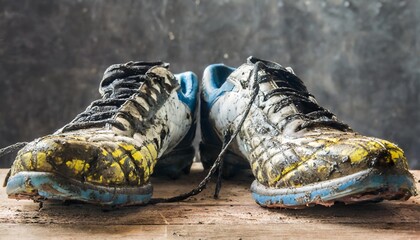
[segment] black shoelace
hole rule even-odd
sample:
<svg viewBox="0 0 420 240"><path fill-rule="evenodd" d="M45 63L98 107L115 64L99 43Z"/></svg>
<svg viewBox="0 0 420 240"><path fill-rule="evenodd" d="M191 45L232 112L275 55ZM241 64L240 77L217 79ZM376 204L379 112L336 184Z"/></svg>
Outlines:
<svg viewBox="0 0 420 240"><path fill-rule="evenodd" d="M114 96L107 96L111 93L106 93L103 98L92 102L90 106L83 112L76 116L76 118L68 124L63 127L62 132L67 132L82 129L105 126L103 125L108 124L112 125L121 130L125 130L124 125L117 121L112 118L118 111L122 104L126 102L130 96L136 93L141 83L139 80L144 80L141 76L136 79L119 79L114 82L115 91L111 94Z"/></svg>
<svg viewBox="0 0 420 240"><path fill-rule="evenodd" d="M124 102L134 100L130 98L135 94L139 94L139 89L142 84L151 84L145 75L148 69L153 66L159 66L168 67L168 64L161 62L129 62L107 70L101 83L102 98L91 103L84 112L80 113L74 120L62 128L62 132L65 132L95 127L101 127L107 124L109 124L121 130L126 130L125 126L113 118L116 113L120 113L131 125L135 126L135 121L130 114L119 111L119 109ZM145 98L150 100L150 98Z"/></svg>
<svg viewBox="0 0 420 240"><path fill-rule="evenodd" d="M273 96L277 95L288 96L275 104L273 113L276 113L288 105L292 104L301 112L290 115L286 119L286 123L285 125L293 120L298 119L304 120L304 123L296 130L301 130L306 128L319 127L323 126L337 129L341 131L348 131L352 129L348 125L338 121L334 114L322 107L309 98L315 99L313 95L309 93L301 80L295 75L276 63L262 61L255 62L254 72L263 69L267 74L260 77L254 74L254 82L258 84L266 82L271 80L271 77L274 77L274 81L278 87L268 92L264 96L263 101L266 101Z"/></svg>

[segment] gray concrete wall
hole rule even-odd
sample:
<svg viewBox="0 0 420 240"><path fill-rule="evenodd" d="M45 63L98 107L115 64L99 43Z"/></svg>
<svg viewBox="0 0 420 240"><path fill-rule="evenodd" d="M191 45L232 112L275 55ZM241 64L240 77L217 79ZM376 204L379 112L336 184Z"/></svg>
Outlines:
<svg viewBox="0 0 420 240"><path fill-rule="evenodd" d="M108 65L133 60L164 60L170 62L173 72L192 70L200 76L206 65L218 62L238 66L250 55L276 61L284 65L292 66L321 104L337 114L340 118L361 133L392 140L405 150L412 168L420 168L420 109L420 70L419 66L420 46L420 1L373 0L275 1L247 1L237 0L203 1L172 0L162 1L36 0L0 1L0 147L19 141L26 141L52 132L69 121L99 95L97 89L101 75ZM9 164L3 161L1 167Z"/></svg>

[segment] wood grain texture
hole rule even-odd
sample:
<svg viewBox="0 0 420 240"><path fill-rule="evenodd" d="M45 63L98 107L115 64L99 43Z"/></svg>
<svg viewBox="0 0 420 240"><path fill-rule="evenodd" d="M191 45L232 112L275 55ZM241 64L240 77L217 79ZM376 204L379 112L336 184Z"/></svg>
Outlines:
<svg viewBox="0 0 420 240"><path fill-rule="evenodd" d="M8 199L4 187L0 191L0 239L46 239L50 238L77 239L84 237L92 237L102 239L138 238L155 239L266 239L275 237L284 239L307 238L332 238L349 239L359 237L390 239L420 239L420 196L414 197L405 202L386 202L375 204L349 205L335 205L331 207L319 206L300 210L270 209L261 208L252 200L249 187L253 179L249 172L243 172L234 179L224 181L220 199L212 199L214 182L201 194L184 202L133 207L112 210L81 203L64 204L60 202L46 202L40 210L39 204L29 201ZM200 181L204 175L200 165L195 163L190 175L183 176L177 180L153 178L156 197L171 196L187 191ZM420 171L413 171L419 188ZM0 178L4 178L7 170L1 169Z"/></svg>

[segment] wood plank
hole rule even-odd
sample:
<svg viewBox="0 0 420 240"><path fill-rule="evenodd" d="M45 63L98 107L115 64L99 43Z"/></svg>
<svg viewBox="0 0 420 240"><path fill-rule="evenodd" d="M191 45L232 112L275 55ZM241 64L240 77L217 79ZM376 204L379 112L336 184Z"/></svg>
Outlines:
<svg viewBox="0 0 420 240"><path fill-rule="evenodd" d="M419 232L412 229L417 227L413 225L403 226L363 225L359 224L342 225L338 224L315 224L309 223L304 225L290 224L248 225L167 225L116 225L103 227L103 225L83 225L79 224L61 225L19 224L4 224L0 225L0 239L56 239L58 236L61 240L70 239L176 239L272 239L276 238L285 239L355 239L359 238L364 239L405 239L419 239Z"/></svg>
<svg viewBox="0 0 420 240"><path fill-rule="evenodd" d="M293 238L297 235L303 238L314 236L335 238L339 232L341 238L367 235L371 237L376 236L389 239L408 238L420 235L420 197L416 196L405 202L386 202L375 204L349 205L335 205L331 207L320 206L299 210L271 209L260 208L252 199L249 188L253 178L250 172L244 172L233 179L224 181L220 199L213 199L214 181L203 193L184 202L131 207L108 211L100 207L84 204L79 204L64 205L60 202L47 202L40 210L38 204L25 200L18 201L7 198L4 187L0 191L0 240L13 236L28 239L60 235L64 239L73 239L76 232L82 236L95 236L99 238L139 237L154 238L204 238L208 237L221 238L274 237ZM164 178L153 178L156 197L172 196L189 190L201 180L205 174L199 164L194 164L191 174L176 180L172 180ZM413 171L419 189L420 171ZM0 179L4 178L7 170L1 169L0 174ZM48 231L44 230L48 225Z"/></svg>
<svg viewBox="0 0 420 240"><path fill-rule="evenodd" d="M0 224L0 239L23 239L27 240L34 239L58 239L58 235L60 239L114 239L140 239L165 239L167 236L167 226L163 225L139 225L133 226L119 225L107 226L105 227L101 225L85 225L81 224L53 225L27 224L24 225L20 224Z"/></svg>

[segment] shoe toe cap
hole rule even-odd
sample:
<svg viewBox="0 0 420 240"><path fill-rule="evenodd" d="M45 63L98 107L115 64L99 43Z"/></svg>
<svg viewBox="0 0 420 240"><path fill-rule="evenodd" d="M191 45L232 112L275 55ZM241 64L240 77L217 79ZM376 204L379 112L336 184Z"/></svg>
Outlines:
<svg viewBox="0 0 420 240"><path fill-rule="evenodd" d="M271 181L267 182L269 186L284 187L291 186L295 187L342 177L371 168L385 173L390 172L397 174L408 174L408 166L407 161L402 150L394 144L384 140L360 136L341 140L325 144L316 149L310 149L302 150L303 148L296 150L295 161L291 164L271 172L268 176ZM277 164L273 163L270 165L274 166Z"/></svg>
<svg viewBox="0 0 420 240"><path fill-rule="evenodd" d="M151 173L150 166L146 164L142 164L146 159L138 159L140 164L136 164L134 159L139 153L131 154L130 150L137 152L134 146L126 143L119 143L99 144L90 142L83 138L48 136L43 138L35 140L29 144L19 152L15 160L11 169L12 176L19 172L26 171L49 172L55 173L78 181L91 183L97 185L107 186L126 185L141 185L147 181ZM123 147L128 149L126 151Z"/></svg>

